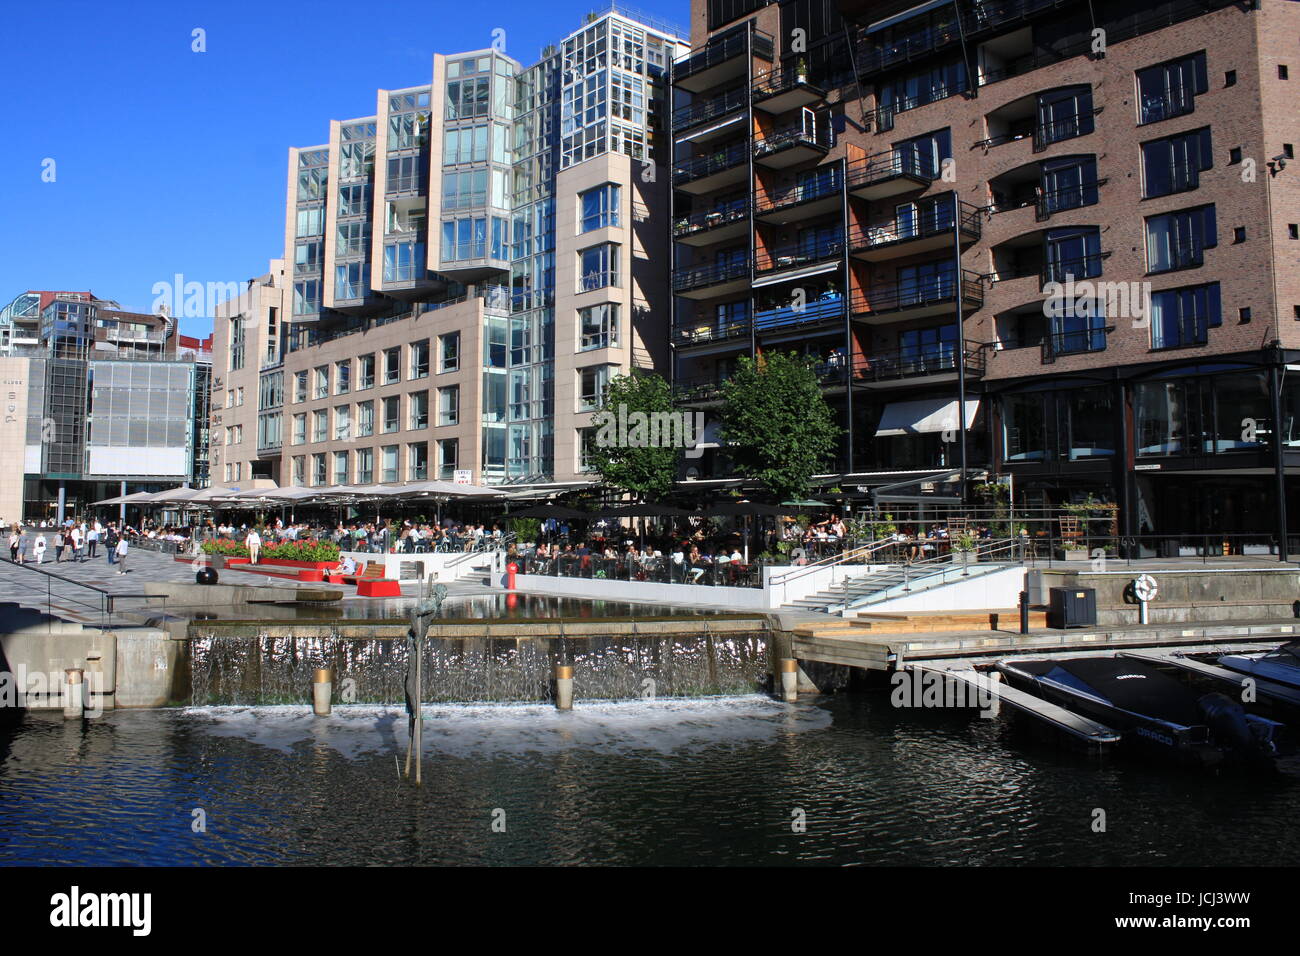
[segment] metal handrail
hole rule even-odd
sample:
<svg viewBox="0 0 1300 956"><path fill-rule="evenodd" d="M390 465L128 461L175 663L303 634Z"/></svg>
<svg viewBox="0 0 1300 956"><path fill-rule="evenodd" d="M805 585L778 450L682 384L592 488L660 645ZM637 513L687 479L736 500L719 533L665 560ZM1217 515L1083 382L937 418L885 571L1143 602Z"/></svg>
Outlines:
<svg viewBox="0 0 1300 956"><path fill-rule="evenodd" d="M891 539L876 542L818 560L772 577L767 583L771 586L783 585L794 579L827 567L852 561L857 564L856 558L874 554L898 543Z"/></svg>
<svg viewBox="0 0 1300 956"><path fill-rule="evenodd" d="M49 579L69 584L97 593L100 597L98 605L93 604L63 595L61 599L101 612L101 627L106 624L104 616L113 614L115 601L119 599L161 599L165 611L166 595L145 593L119 592L53 573L43 568L25 563L5 562L12 566L24 569L44 576ZM53 586L47 580L46 595L47 612L53 616ZM18 580L19 587L27 586Z"/></svg>

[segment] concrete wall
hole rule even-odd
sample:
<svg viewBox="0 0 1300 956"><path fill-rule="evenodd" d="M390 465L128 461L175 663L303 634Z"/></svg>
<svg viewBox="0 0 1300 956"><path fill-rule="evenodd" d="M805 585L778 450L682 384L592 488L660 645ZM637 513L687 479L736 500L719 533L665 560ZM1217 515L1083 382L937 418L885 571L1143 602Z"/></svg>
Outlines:
<svg viewBox="0 0 1300 956"><path fill-rule="evenodd" d="M112 709L117 665L116 640L112 635L13 604L0 605L0 669L8 673L15 689L26 697L21 703L29 709L61 709L62 703L63 673L68 668L95 669L86 662L93 651L100 656L98 668L103 677L94 681L87 677L93 693L99 693L104 709Z"/></svg>
<svg viewBox="0 0 1300 956"><path fill-rule="evenodd" d="M1025 571L1019 567L1011 567L964 580L958 579L946 585L881 602L856 610L855 616L886 612L925 611L960 611L1017 608L1019 600L1019 593L1025 586Z"/></svg>
<svg viewBox="0 0 1300 956"><path fill-rule="evenodd" d="M741 609L766 610L773 606L770 594L763 589L751 588L717 587L649 582L624 581L533 575L518 575L516 581L517 591L544 593L592 599L622 600L672 605L711 605L723 609Z"/></svg>

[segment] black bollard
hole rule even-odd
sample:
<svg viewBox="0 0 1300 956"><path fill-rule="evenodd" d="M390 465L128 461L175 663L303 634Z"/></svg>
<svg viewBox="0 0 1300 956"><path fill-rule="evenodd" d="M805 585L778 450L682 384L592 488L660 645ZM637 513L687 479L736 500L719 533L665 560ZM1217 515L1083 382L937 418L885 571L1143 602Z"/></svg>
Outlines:
<svg viewBox="0 0 1300 956"><path fill-rule="evenodd" d="M1029 600L1027 591L1020 591L1019 596L1020 628L1020 634L1029 634Z"/></svg>

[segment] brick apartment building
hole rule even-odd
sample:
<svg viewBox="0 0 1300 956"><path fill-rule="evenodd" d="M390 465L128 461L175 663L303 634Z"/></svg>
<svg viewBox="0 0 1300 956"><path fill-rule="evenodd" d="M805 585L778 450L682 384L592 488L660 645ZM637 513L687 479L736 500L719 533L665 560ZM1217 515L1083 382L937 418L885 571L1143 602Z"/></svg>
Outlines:
<svg viewBox="0 0 1300 956"><path fill-rule="evenodd" d="M1277 530L1280 476L1300 473L1300 164L1292 159L1300 134L1300 4L1290 0L938 0L920 5L854 0L694 0L690 52L672 65L673 388L684 403L709 410L738 356L789 349L814 357L846 434L827 486L869 490L958 469L1012 482L1018 507L1053 507L1090 496L1118 504L1121 534ZM715 450L688 477L704 482L727 475L725 459ZM1292 482L1285 482L1292 516L1300 509Z"/></svg>
<svg viewBox="0 0 1300 956"><path fill-rule="evenodd" d="M664 224L668 184L645 171L657 149L666 149L667 68L687 48L671 27L614 5L593 14L528 67L496 48L434 57L429 85L378 92L375 115L330 123L328 143L289 150L284 256L216 312L212 482L320 486L387 484L462 477L476 483L558 488L591 480L581 447L606 380L635 368L668 373L668 238Z"/></svg>

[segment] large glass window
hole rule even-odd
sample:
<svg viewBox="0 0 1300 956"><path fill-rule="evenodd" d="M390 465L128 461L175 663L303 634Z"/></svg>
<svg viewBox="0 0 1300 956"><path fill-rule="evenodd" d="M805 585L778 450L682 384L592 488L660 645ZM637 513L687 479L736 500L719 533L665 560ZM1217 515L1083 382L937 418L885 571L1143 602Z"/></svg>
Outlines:
<svg viewBox="0 0 1300 956"><path fill-rule="evenodd" d="M421 442L408 445L408 480L426 480L428 476L428 442Z"/></svg>
<svg viewBox="0 0 1300 956"><path fill-rule="evenodd" d="M401 347L398 346L384 350L384 370L383 385L392 384L400 381L401 363Z"/></svg>
<svg viewBox="0 0 1300 956"><path fill-rule="evenodd" d="M618 285L618 245L613 243L601 243L578 252L579 262L579 293Z"/></svg>
<svg viewBox="0 0 1300 956"><path fill-rule="evenodd" d="M459 332L450 332L439 337L440 359L440 372L449 372L458 370L459 366L460 346L460 337Z"/></svg>
<svg viewBox="0 0 1300 956"><path fill-rule="evenodd" d="M334 473L333 484L338 485L348 484L349 479L349 453L346 451L333 452L334 466Z"/></svg>
<svg viewBox="0 0 1300 956"><path fill-rule="evenodd" d="M619 225L619 209L620 189L618 185L610 183L580 193L579 198L581 211L580 232L586 232L602 228Z"/></svg>
<svg viewBox="0 0 1300 956"><path fill-rule="evenodd" d="M1147 272L1156 273L1200 266L1203 262L1203 250L1217 245L1215 206L1209 205L1149 217L1145 220L1146 232Z"/></svg>
<svg viewBox="0 0 1300 956"><path fill-rule="evenodd" d="M1115 452L1115 426L1109 389L1103 386L1081 388L1066 392L1056 392L1062 456L1074 460L1113 456Z"/></svg>
<svg viewBox="0 0 1300 956"><path fill-rule="evenodd" d="M427 428L429 424L429 391L410 392L408 402L411 430L419 430Z"/></svg>
<svg viewBox="0 0 1300 956"><path fill-rule="evenodd" d="M336 265L336 280L335 297L340 300L354 300L363 299L366 295L369 283L369 265L363 262L349 262Z"/></svg>
<svg viewBox="0 0 1300 956"><path fill-rule="evenodd" d="M603 303L578 310L580 330L579 349L584 350L611 347L618 345L618 315L619 305L615 303Z"/></svg>
<svg viewBox="0 0 1300 956"><path fill-rule="evenodd" d="M1152 347L1157 349L1206 344L1208 340L1208 328L1221 326L1220 288L1218 282L1203 285L1153 292L1150 298Z"/></svg>
<svg viewBox="0 0 1300 956"><path fill-rule="evenodd" d="M1080 86L1044 92L1038 96L1037 109L1037 126L1035 130L1035 144L1040 150L1053 143L1089 134L1094 131L1093 97L1090 86Z"/></svg>
<svg viewBox="0 0 1300 956"><path fill-rule="evenodd" d="M375 355L371 353L358 357L358 378L357 387L359 391L374 387L375 381Z"/></svg>
<svg viewBox="0 0 1300 956"><path fill-rule="evenodd" d="M1051 230L1045 234L1045 267L1044 278L1046 282L1065 283L1071 279L1078 281L1099 276L1102 271L1102 259L1100 247L1100 233L1097 227L1075 228Z"/></svg>
<svg viewBox="0 0 1300 956"><path fill-rule="evenodd" d="M369 484L374 482L374 454L373 449L367 448L357 449L356 456L356 480L358 484Z"/></svg>
<svg viewBox="0 0 1300 956"><path fill-rule="evenodd" d="M335 419L334 440L339 441L351 440L351 405L342 405L335 408L334 413Z"/></svg>
<svg viewBox="0 0 1300 956"><path fill-rule="evenodd" d="M328 414L327 410L322 409L313 411L313 419L312 442L323 442L328 440Z"/></svg>
<svg viewBox="0 0 1300 956"><path fill-rule="evenodd" d="M357 437L370 437L374 431L374 405L373 400L357 403Z"/></svg>
<svg viewBox="0 0 1300 956"><path fill-rule="evenodd" d="M450 386L438 389L439 407L438 425L442 426L453 425L459 423L459 386Z"/></svg>
<svg viewBox="0 0 1300 956"><path fill-rule="evenodd" d="M1208 84L1205 53L1199 53L1137 71L1139 124L1146 124L1193 112L1195 96L1207 92Z"/></svg>
<svg viewBox="0 0 1300 956"><path fill-rule="evenodd" d="M381 482L395 482L399 480L399 446L384 446L381 450Z"/></svg>
<svg viewBox="0 0 1300 956"><path fill-rule="evenodd" d="M1203 128L1186 133L1160 139L1142 144L1142 154L1145 197L1150 198L1195 189L1199 184L1199 173L1211 168L1213 163L1210 127Z"/></svg>
<svg viewBox="0 0 1300 956"><path fill-rule="evenodd" d="M1043 162L1041 169L1041 181L1039 203L1043 217L1066 210L1096 204L1098 200L1098 182L1095 156L1082 157L1070 157Z"/></svg>
<svg viewBox="0 0 1300 956"><path fill-rule="evenodd" d="M418 379L428 377L430 370L430 351L429 340L425 339L410 344L410 361L411 365L410 374L410 379Z"/></svg>
<svg viewBox="0 0 1300 956"><path fill-rule="evenodd" d="M458 438L442 439L438 444L439 456L439 478L445 480L453 480L455 470L459 467Z"/></svg>
<svg viewBox="0 0 1300 956"><path fill-rule="evenodd" d="M383 399L383 412L382 429L383 433L397 432L400 427L400 402L398 396L391 396Z"/></svg>
<svg viewBox="0 0 1300 956"><path fill-rule="evenodd" d="M955 368L955 355L957 344L957 333L954 323L947 323L943 325L920 329L911 329L900 332L899 337L900 350L899 361L903 368L910 373Z"/></svg>
<svg viewBox="0 0 1300 956"><path fill-rule="evenodd" d="M316 453L311 456L312 460L312 484L318 486L327 484L327 459L325 453Z"/></svg>
<svg viewBox="0 0 1300 956"><path fill-rule="evenodd" d="M1045 393L1028 393L1004 395L1002 399L1002 414L1004 437L1004 462L1041 461L1047 457L1047 449L1045 429Z"/></svg>
<svg viewBox="0 0 1300 956"><path fill-rule="evenodd" d="M389 244L384 247L384 282L402 282L415 281L423 276L424 270L425 249L423 244L414 241Z"/></svg>

